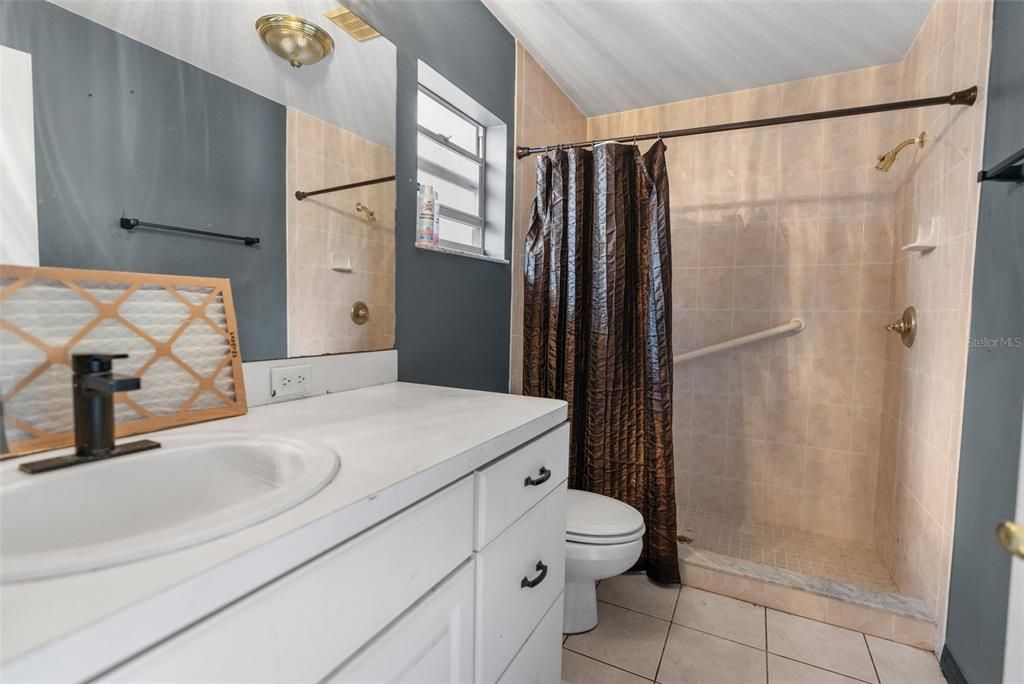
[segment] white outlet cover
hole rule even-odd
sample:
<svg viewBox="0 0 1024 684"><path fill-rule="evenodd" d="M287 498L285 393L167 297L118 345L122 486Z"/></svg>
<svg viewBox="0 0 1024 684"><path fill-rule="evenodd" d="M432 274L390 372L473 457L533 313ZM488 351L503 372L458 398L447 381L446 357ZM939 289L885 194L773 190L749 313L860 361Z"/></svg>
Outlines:
<svg viewBox="0 0 1024 684"><path fill-rule="evenodd" d="M271 382L271 396L275 398L286 397L298 397L305 396L311 383L312 367L308 365L296 365L270 368Z"/></svg>

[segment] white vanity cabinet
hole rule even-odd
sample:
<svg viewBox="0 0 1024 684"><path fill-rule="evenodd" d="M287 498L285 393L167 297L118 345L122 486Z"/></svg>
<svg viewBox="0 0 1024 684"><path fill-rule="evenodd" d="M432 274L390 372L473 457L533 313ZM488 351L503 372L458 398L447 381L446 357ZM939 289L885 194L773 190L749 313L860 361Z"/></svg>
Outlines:
<svg viewBox="0 0 1024 684"><path fill-rule="evenodd" d="M482 684L553 684L560 681L561 602L564 585L565 515L568 425L562 424L275 580L103 675L100 681L334 682L476 682Z"/></svg>

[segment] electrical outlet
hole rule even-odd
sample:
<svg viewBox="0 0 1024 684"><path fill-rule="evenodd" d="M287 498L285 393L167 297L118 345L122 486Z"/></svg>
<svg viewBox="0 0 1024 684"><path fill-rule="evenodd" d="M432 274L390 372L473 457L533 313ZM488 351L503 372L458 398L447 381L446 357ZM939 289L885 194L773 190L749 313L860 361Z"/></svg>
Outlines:
<svg viewBox="0 0 1024 684"><path fill-rule="evenodd" d="M296 365L271 368L271 397L277 398L288 397L301 397L307 394L312 374L311 365Z"/></svg>

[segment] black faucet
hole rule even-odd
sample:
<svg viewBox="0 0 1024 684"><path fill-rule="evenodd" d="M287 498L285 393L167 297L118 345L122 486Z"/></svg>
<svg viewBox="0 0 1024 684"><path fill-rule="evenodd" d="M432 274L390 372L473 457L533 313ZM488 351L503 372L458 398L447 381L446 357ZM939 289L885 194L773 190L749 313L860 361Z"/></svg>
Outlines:
<svg viewBox="0 0 1024 684"><path fill-rule="evenodd" d="M139 452L160 447L160 443L150 440L143 440L115 445L114 393L139 389L142 385L139 378L114 374L112 370L113 359L127 358L128 354L74 354L72 358L75 455L50 458L21 464L19 468L24 472L32 474Z"/></svg>

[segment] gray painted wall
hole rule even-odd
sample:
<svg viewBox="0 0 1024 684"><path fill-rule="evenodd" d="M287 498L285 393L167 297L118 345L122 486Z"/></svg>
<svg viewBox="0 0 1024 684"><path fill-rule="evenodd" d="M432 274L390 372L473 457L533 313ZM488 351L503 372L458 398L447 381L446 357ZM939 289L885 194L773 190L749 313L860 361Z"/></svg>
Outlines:
<svg viewBox="0 0 1024 684"><path fill-rule="evenodd" d="M283 106L46 2L0 2L0 44L32 54L41 265L224 277L231 278L244 360L286 357L285 137L287 112ZM259 247L244 247L240 243L140 229L130 234L117 226L122 214L154 222L261 237Z"/></svg>
<svg viewBox="0 0 1024 684"><path fill-rule="evenodd" d="M506 149L507 169L514 169L512 136L515 107L515 40L478 0L353 0L346 4L390 39L398 49L397 137L396 336L400 380L504 392L508 389L511 281L509 265L414 249L414 226L416 211L416 114L417 58L425 62L506 123L509 133ZM511 254L512 174L507 173L505 252Z"/></svg>
<svg viewBox="0 0 1024 684"><path fill-rule="evenodd" d="M969 351L946 645L969 682L980 684L1002 681L1011 557L995 541L993 530L1000 521L1013 519L1021 444L1021 418L1024 405L1024 348L1003 344L992 347L974 347ZM986 181L982 188L972 304L971 339L1024 339L1024 186ZM1024 3L1014 0L998 0L995 4L984 157L984 167L988 169L1024 145L1024 24Z"/></svg>

